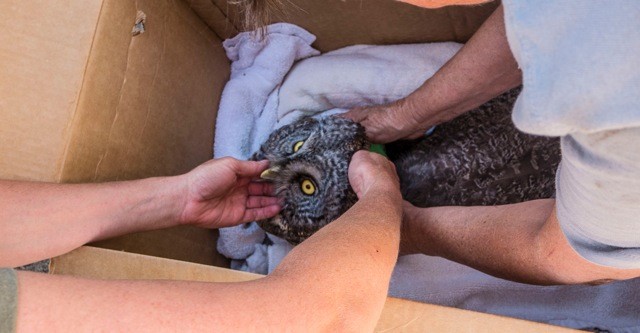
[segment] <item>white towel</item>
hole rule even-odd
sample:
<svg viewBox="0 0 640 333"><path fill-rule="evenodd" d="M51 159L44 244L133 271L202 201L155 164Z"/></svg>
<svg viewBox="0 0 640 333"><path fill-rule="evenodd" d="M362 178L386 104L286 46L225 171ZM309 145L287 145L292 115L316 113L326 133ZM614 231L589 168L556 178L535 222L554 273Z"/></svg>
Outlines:
<svg viewBox="0 0 640 333"><path fill-rule="evenodd" d="M233 90L225 88L217 125L216 156L222 156L220 152L234 152L236 157L245 158L264 140L270 131L305 115L336 113L355 106L388 102L409 94L430 76L458 50L461 45L450 43L390 46L354 46L299 62L287 77L277 95L279 82L273 85L267 98L263 98L266 107L256 111L255 105L251 105L252 115L248 115L233 102L245 99L253 90L235 86ZM526 285L495 278L470 268L441 258L414 255L400 258L391 280L390 295L425 302L497 314L577 328L598 327L615 332L640 332L640 279L599 286L566 286L544 287ZM254 223L247 229L237 228L232 232L222 229L219 245L220 252L234 259L232 268L262 273L271 272L292 247L285 241L269 235L273 245L263 244L265 234ZM241 59L245 64L255 63L250 57L256 57L257 53L238 50L232 54L248 55L250 59ZM219 131L226 126L234 129L232 133ZM295 59L294 55L286 54L286 59ZM235 81L234 85L252 83ZM276 122L276 110L281 118ZM260 133L250 133L252 128ZM294 35L308 35L298 32ZM240 59L230 57L234 62ZM232 79L238 75L232 72Z"/></svg>
<svg viewBox="0 0 640 333"><path fill-rule="evenodd" d="M252 33L246 32L224 41L223 46L231 63L231 76L223 91L217 119L214 152L215 157L230 156L241 159L246 159L264 142L273 129L276 122L276 112L278 100L278 90L285 76L297 60L319 54L311 45L315 40L315 36L294 25L283 23L267 26L266 34L263 40L258 40Z"/></svg>
<svg viewBox="0 0 640 333"><path fill-rule="evenodd" d="M316 37L303 29L291 24L279 23L267 27L265 38L259 41L252 33L242 33L231 39L224 41L223 46L231 62L231 76L223 91L216 126L214 157L218 158L228 156L240 159L247 159L264 142L275 126L278 100L278 90L285 76L289 71L294 62L300 59L319 54L311 45ZM218 251L229 258L243 260L255 253L260 253L259 248L264 238L264 232L255 224L220 229L220 238L218 244ZM253 260L254 265L250 270L260 272L267 268L265 264L261 266L261 260Z"/></svg>
<svg viewBox="0 0 640 333"><path fill-rule="evenodd" d="M401 99L417 89L461 48L462 44L451 42L438 43L392 45L384 46L362 45L350 46L301 61L292 68L280 90L280 103L278 107L278 119L286 119L293 112L298 111L305 114L312 114L336 108L349 109L357 106L386 104Z"/></svg>

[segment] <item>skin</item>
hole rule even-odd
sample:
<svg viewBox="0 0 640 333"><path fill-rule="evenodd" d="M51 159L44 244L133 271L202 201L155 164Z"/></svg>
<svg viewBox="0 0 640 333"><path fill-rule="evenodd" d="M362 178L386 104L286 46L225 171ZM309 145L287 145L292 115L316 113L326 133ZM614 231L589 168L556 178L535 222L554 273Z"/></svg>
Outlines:
<svg viewBox="0 0 640 333"><path fill-rule="evenodd" d="M522 76L516 61L510 51L506 37L502 15L502 5L488 19L460 51L437 72L415 91L405 98L387 105L356 108L342 115L360 123L365 127L368 138L377 143L386 143L402 139L413 139L424 135L425 131L433 126L450 120L482 104L496 96L521 84Z"/></svg>
<svg viewBox="0 0 640 333"><path fill-rule="evenodd" d="M207 162L190 172L180 176L98 184L58 184L10 181L0 180L0 241L0 266L17 266L63 254L89 242L113 237L129 233L189 224L209 228L217 228L231 226L276 214L279 210L276 198L268 195L271 190L269 184L250 181L268 166L268 162L242 162L228 158Z"/></svg>
<svg viewBox="0 0 640 333"><path fill-rule="evenodd" d="M458 5L476 5L489 2L493 0L399 0L402 2L408 3L420 7L435 9L440 8L447 6Z"/></svg>
<svg viewBox="0 0 640 333"><path fill-rule="evenodd" d="M98 329L113 331L265 331L372 331L382 310L399 245L402 204L398 181L393 165L383 157L369 152L357 152L352 160L349 170L350 182L360 200L345 214L294 249L271 275L255 281L240 283L209 283L174 281L131 281L97 280L18 271L18 300L17 331L92 331ZM251 183L268 165L264 162L241 162L230 158L209 162L182 176L106 184L62 185L36 183L0 182L3 198L1 228L12 232L12 237L25 236L39 226L67 237L47 237L46 242L39 234L15 244L10 237L2 237L3 254L1 266L26 263L41 256L48 257L87 241L109 235L186 223L210 227L228 226L275 214L279 208L271 196L268 185ZM48 218L43 223L31 209ZM10 256L4 256L4 250L12 251ZM35 245L30 242L52 243Z"/></svg>
<svg viewBox="0 0 640 333"><path fill-rule="evenodd" d="M555 200L547 199L493 207L447 207L417 208L405 202L402 249L403 253L421 253L440 256L472 267L492 275L516 281L537 284L557 284L598 283L640 277L640 269L620 269L593 264L581 257L571 247L560 228L555 212ZM522 74L510 50L505 32L503 9L501 5L460 51L433 76L411 95L392 104L350 110L345 116L361 123L366 129L367 136L374 142L386 143L400 139L417 138L432 126L449 120L482 104L501 93L522 83Z"/></svg>

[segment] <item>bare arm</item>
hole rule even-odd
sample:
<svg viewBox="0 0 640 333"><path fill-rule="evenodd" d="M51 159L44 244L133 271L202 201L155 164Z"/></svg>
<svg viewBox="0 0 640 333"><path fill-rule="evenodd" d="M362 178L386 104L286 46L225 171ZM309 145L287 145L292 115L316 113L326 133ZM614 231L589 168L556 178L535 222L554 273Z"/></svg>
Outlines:
<svg viewBox="0 0 640 333"><path fill-rule="evenodd" d="M17 266L62 254L89 242L133 232L158 229L181 224L191 224L208 227L221 227L254 220L256 216L275 215L279 209L275 198L266 195L269 191L267 184L253 183L249 181L267 167L267 162L242 162L231 159L222 159L208 162L184 175L173 177L150 178L141 180L98 184L59 184L7 181L0 180L0 262L0 266Z"/></svg>
<svg viewBox="0 0 640 333"><path fill-rule="evenodd" d="M409 253L421 253L440 256L469 266L495 276L515 281L536 284L559 284L596 283L640 277L640 270L626 270L596 265L579 256L571 247L560 228L555 213L553 199L543 199L508 205L480 207L448 207L416 208L405 202L405 220L403 227L403 250Z"/></svg>
<svg viewBox="0 0 640 333"><path fill-rule="evenodd" d="M385 143L404 138L416 138L423 134L428 128L451 119L482 104L503 92L520 84L522 80L522 75L510 50L506 36L502 5L496 10L457 54L419 88L407 97L389 105L359 108L350 111L344 115L360 123L367 129L367 136L375 142Z"/></svg>
<svg viewBox="0 0 640 333"><path fill-rule="evenodd" d="M361 199L348 212L294 249L271 276L255 281L233 284L220 284L170 281L101 281L19 272L19 292L18 331L33 331L43 329L50 331L86 331L98 328L117 331L199 331L372 331L381 312L385 299L392 270L397 256L402 211L400 193L392 165L381 157L363 151L355 156L350 169L351 183Z"/></svg>

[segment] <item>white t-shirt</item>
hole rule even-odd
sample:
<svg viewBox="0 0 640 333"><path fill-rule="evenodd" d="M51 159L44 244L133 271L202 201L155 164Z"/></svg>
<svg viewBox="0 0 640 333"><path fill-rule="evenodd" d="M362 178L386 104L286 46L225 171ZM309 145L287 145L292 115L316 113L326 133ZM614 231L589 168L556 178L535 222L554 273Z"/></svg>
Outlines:
<svg viewBox="0 0 640 333"><path fill-rule="evenodd" d="M523 73L523 90L514 107L513 120L519 129L534 134L561 137L562 161L557 174L556 206L560 225L571 245L584 258L598 264L622 268L640 268L640 0L599 1L595 0L504 0L505 24L510 47Z"/></svg>

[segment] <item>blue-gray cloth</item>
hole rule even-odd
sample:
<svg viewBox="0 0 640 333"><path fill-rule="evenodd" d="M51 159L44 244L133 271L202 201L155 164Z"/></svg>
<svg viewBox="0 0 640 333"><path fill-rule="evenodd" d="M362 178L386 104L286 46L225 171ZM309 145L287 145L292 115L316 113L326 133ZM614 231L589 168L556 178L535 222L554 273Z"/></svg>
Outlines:
<svg viewBox="0 0 640 333"><path fill-rule="evenodd" d="M17 307L17 279L15 271L9 268L0 268L0 332L12 332L15 330L15 326Z"/></svg>

